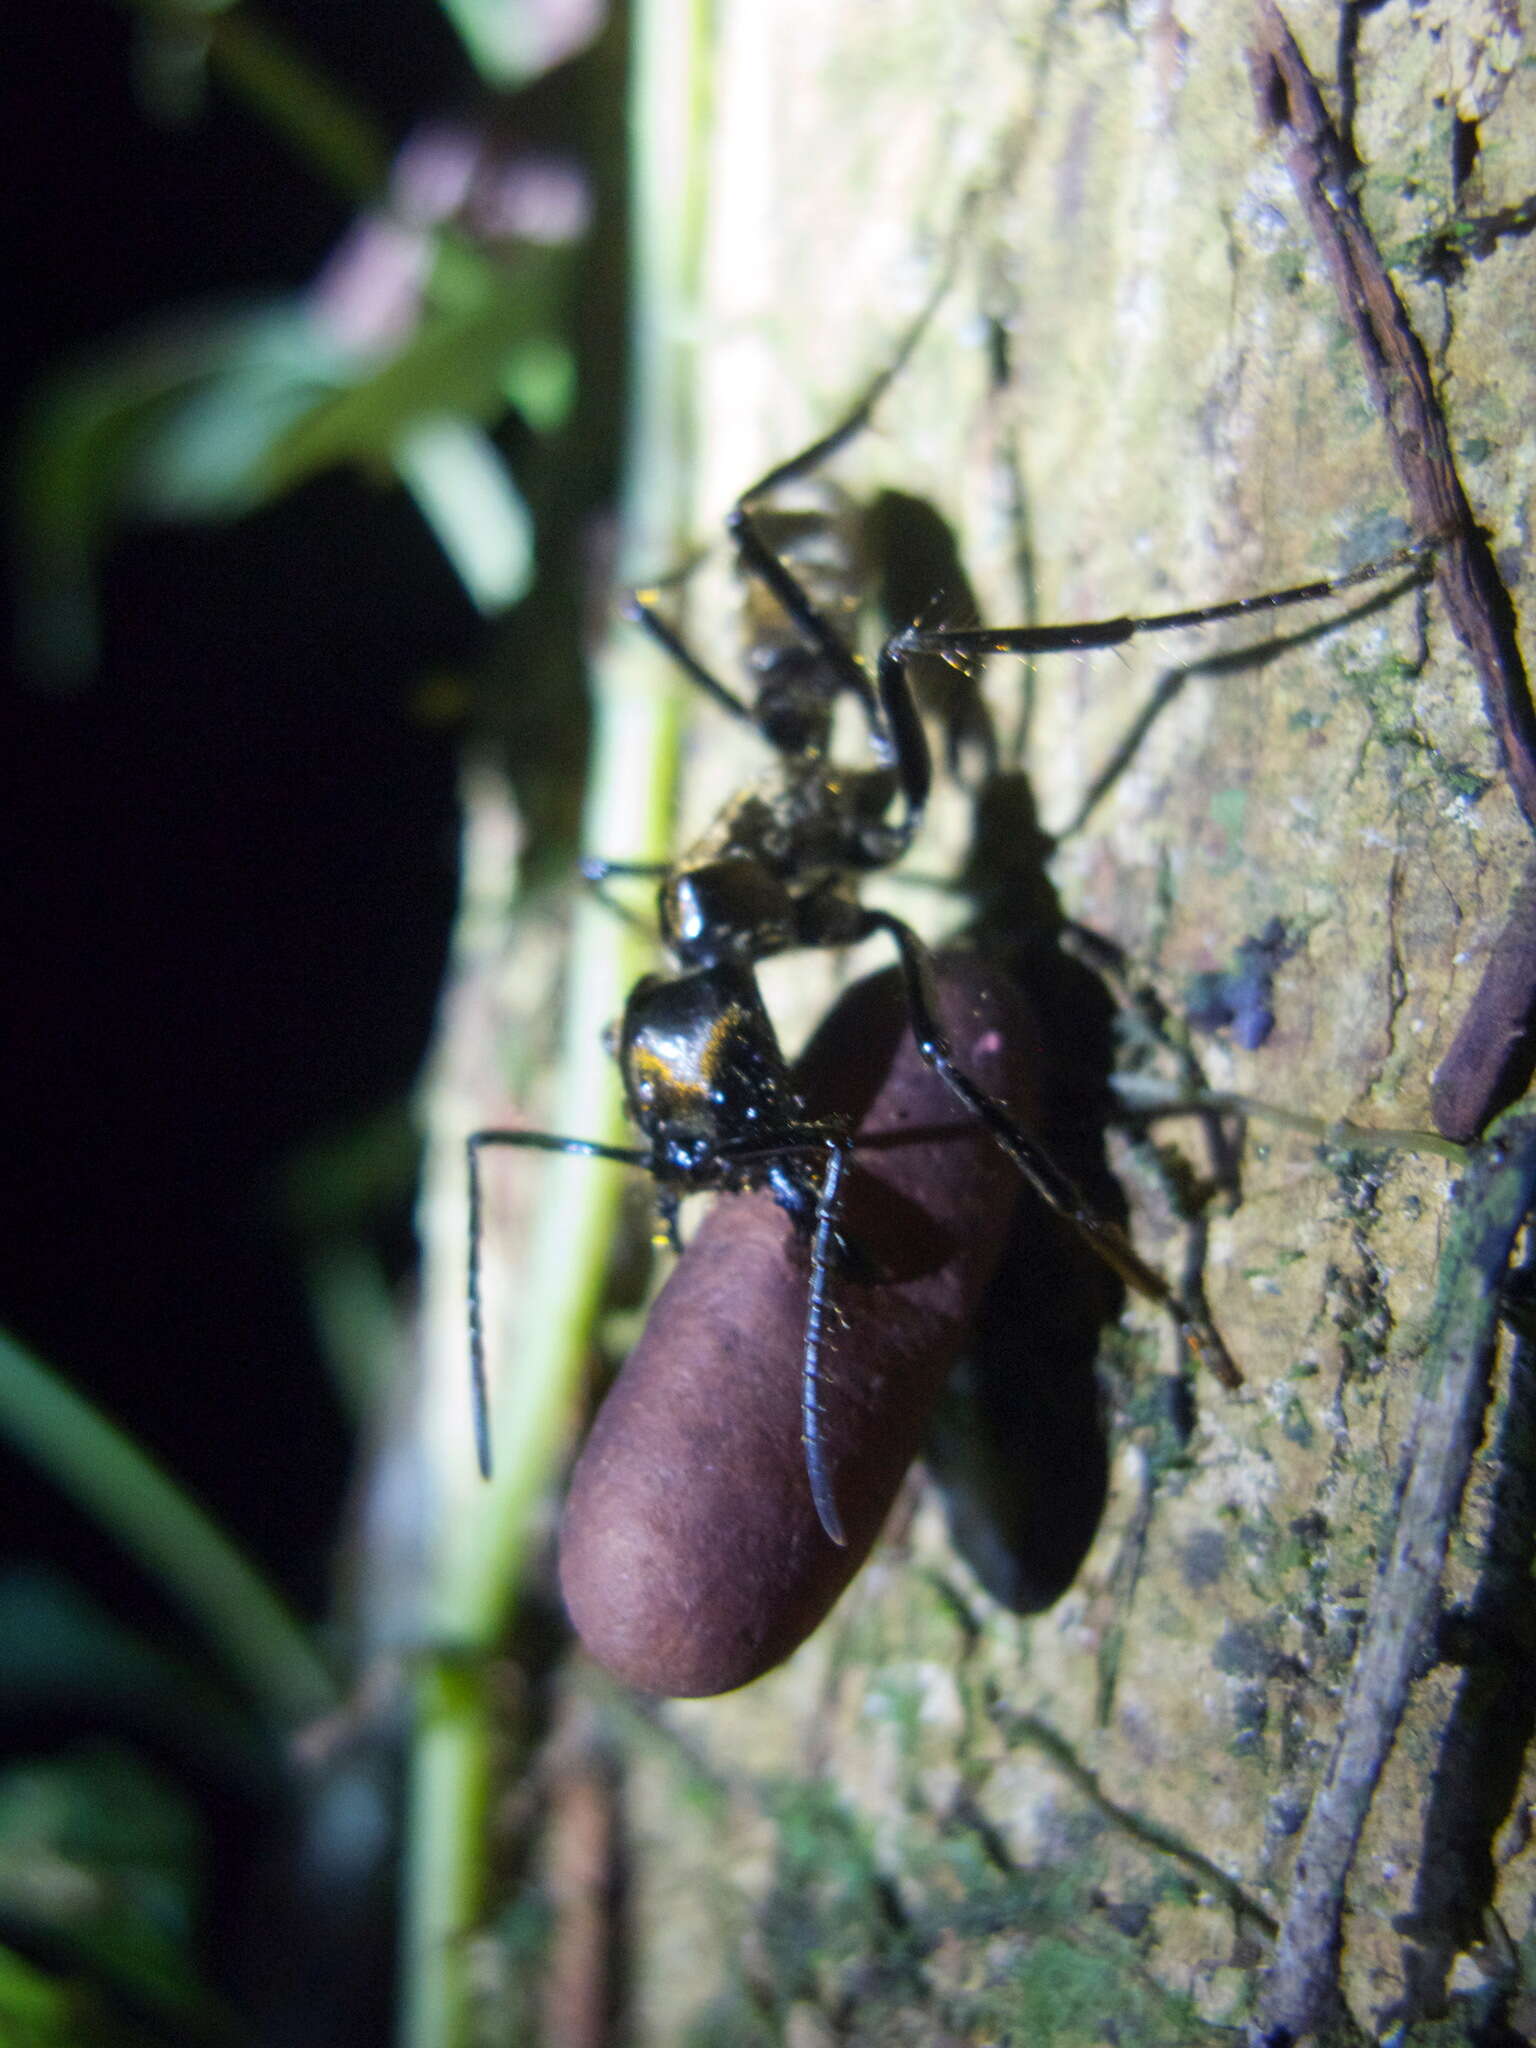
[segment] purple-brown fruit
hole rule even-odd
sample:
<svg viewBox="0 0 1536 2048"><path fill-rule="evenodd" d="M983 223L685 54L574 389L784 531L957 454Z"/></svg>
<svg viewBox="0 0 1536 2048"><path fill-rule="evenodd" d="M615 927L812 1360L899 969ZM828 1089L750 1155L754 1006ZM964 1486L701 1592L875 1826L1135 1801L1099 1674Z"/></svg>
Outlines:
<svg viewBox="0 0 1536 2048"><path fill-rule="evenodd" d="M801 1434L801 1377L810 1255L768 1193L719 1197L655 1302L641 1339L602 1406L576 1465L560 1535L560 1573L567 1606L588 1651L614 1674L655 1695L702 1696L727 1692L764 1674L811 1634L864 1560L887 1514L1000 1254L1021 1188L1016 1168L919 1056L910 1036L900 978L894 970L857 984L836 1005L796 1068L796 1084L813 1115L841 1114L858 1131L841 1228L853 1252L832 1271L822 1400L829 1469L848 1542L840 1548L821 1529L811 1498ZM1027 1126L1035 1121L1036 1030L1027 1005L1007 976L975 955L949 954L936 967L941 1013L958 1065Z"/></svg>

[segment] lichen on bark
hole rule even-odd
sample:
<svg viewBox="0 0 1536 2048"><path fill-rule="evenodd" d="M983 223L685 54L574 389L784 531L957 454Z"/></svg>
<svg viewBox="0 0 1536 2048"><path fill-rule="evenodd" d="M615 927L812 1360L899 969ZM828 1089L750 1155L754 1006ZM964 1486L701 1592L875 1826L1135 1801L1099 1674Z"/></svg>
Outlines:
<svg viewBox="0 0 1536 2048"><path fill-rule="evenodd" d="M1154 1315L1132 1310L1104 1357L1113 1485L1101 1528L1071 1590L1046 1613L1021 1621L992 1603L951 1548L934 1495L915 1480L880 1553L819 1635L785 1669L730 1700L641 1711L598 1689L627 1763L635 2041L1229 2041L1256 2013L1391 1541L1409 1434L1436 1363L1457 1166L1433 1151L1361 1152L1251 1120L1234 1201L1209 1213L1205 1286L1245 1383L1235 1395L1186 1376ZM824 429L892 349L972 194L956 282L871 430L838 464L850 489L910 492L950 522L984 618L1012 622L1161 611L1320 577L1390 551L1414 529L1353 334L1277 140L1255 109L1249 0L1128 7L724 0L718 13L694 525L707 539L744 483ZM1068 916L1108 938L1171 1012L1278 919L1271 1032L1247 1046L1230 1029L1195 1042L1210 1085L1363 1127L1429 1128L1431 1076L1453 1042L1531 850L1476 672L1433 589L1396 586L1275 622L1036 665L1024 759L1047 830L1065 826L1150 698L1161 706L1126 765L1057 849L1052 874ZM1529 607L1536 239L1516 230L1535 184L1536 73L1513 8L1336 10L1309 0L1287 18L1359 154L1353 183L1426 357L1456 465L1515 607ZM1479 1677L1423 1657L1343 1883L1336 2028L1366 2036L1449 2009L1459 2025L1494 2003L1530 2026L1536 1878L1518 1759L1508 1642L1471 1628ZM1491 1544L1509 1588L1530 1425L1529 1361L1506 1357L1446 1572L1445 1599L1485 1610ZM1174 1272L1184 1238L1139 1149L1118 1143L1140 1245ZM699 818L744 772L703 709L685 818ZM949 790L915 866L943 875L964 852L967 804ZM1491 1773L1494 1736L1467 1704L1476 1683L1497 1702L1499 1810L1469 1781L1458 1837L1455 1774ZM706 567L689 595L695 632L728 645L730 593ZM995 661L986 687L1003 734L1017 734L1023 665ZM813 961L781 998L813 1015L840 964ZM1466 1886L1448 1899L1425 1865L1453 1836ZM942 930L944 899L893 883L902 912ZM1196 1138L1168 1129L1197 1176L1211 1167Z"/></svg>

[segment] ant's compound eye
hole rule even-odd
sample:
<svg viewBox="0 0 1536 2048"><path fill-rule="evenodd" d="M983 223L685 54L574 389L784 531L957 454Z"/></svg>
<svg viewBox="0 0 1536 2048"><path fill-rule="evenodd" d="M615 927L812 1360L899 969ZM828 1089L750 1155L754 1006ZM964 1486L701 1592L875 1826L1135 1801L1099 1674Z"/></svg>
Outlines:
<svg viewBox="0 0 1536 2048"><path fill-rule="evenodd" d="M662 911L664 936L671 950L687 960L694 956L708 928L707 919L695 877L687 873L671 878L666 890Z"/></svg>

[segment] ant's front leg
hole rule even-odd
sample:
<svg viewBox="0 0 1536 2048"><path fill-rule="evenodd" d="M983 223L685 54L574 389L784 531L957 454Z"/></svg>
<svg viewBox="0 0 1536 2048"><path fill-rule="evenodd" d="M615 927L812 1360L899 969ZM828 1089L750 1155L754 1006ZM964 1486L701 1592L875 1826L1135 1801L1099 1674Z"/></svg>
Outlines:
<svg viewBox="0 0 1536 2048"><path fill-rule="evenodd" d="M483 1479L491 1477L492 1455L482 1309L483 1201L480 1153L489 1145L533 1149L615 1162L655 1171L650 1151L536 1131L488 1129L471 1133L466 1140L466 1163L468 1190L468 1255L466 1295L472 1406L478 1465Z"/></svg>
<svg viewBox="0 0 1536 2048"><path fill-rule="evenodd" d="M823 1426L822 1395L823 1378L822 1361L828 1274L836 1248L843 1242L837 1225L842 1203L842 1180L851 1141L835 1138L828 1142L826 1161L818 1192L815 1226L811 1243L811 1278L802 1360L801 1417L807 1472L813 1503L824 1532L833 1543L845 1547L847 1538L836 1503L828 1462Z"/></svg>
<svg viewBox="0 0 1536 2048"><path fill-rule="evenodd" d="M753 1149L733 1147L728 1154L738 1165L765 1164L762 1181L789 1218L796 1233L810 1244L810 1283L802 1342L801 1423L808 1484L819 1522L831 1542L843 1547L848 1541L835 1498L825 1432L824 1405L826 1334L830 1274L835 1270L868 1274L868 1263L845 1238L840 1227L845 1169L856 1140L846 1131L815 1123L787 1130L780 1142L761 1155ZM814 1179L797 1163L808 1153L820 1153L823 1164Z"/></svg>
<svg viewBox="0 0 1536 2048"><path fill-rule="evenodd" d="M612 880L644 880L660 884L672 871L670 864L662 862L613 861L599 856L582 856L578 863L578 872L597 901L614 917L630 929L654 941L654 925L611 893L607 885Z"/></svg>

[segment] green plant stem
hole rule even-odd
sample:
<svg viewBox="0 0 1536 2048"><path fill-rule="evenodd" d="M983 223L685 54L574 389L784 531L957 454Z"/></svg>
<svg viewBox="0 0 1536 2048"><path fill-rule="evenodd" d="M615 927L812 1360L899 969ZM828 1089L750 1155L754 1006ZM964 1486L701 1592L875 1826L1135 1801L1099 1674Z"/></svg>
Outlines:
<svg viewBox="0 0 1536 2048"><path fill-rule="evenodd" d="M598 1302L621 1177L584 1159L548 1161L533 1244L523 1264L515 1351L496 1375L492 1419L496 1474L444 1528L425 1639L456 1646L418 1668L402 1886L401 2048L461 2048L468 2031L470 1982L466 1938L484 1895L489 1699L464 1673L494 1650L517 1596L528 1543L561 1455ZM696 291L702 180L702 115L711 21L708 0L646 0L633 21L632 138L635 269L631 304L635 393L622 513L621 574L639 577L681 551L691 377L683 336ZM587 844L644 852L665 846L676 755L679 693L672 670L644 637L621 628L610 635L593 672L593 747L586 808ZM616 1076L601 1039L639 969L637 947L594 902L576 912L567 967L564 1049L555 1118L560 1128L592 1137L619 1136ZM453 1473L438 1473L440 1499L462 1498Z"/></svg>
<svg viewBox="0 0 1536 2048"><path fill-rule="evenodd" d="M265 1580L195 1502L120 1430L12 1339L0 1332L0 1431L44 1469L63 1492L92 1514L204 1631L233 1676L276 1726L290 1727L335 1709L336 1689L305 1631Z"/></svg>
<svg viewBox="0 0 1536 2048"><path fill-rule="evenodd" d="M482 1905L489 1788L490 1719L483 1658L454 1658L441 1654L424 1658L415 1672L400 1949L400 2040L403 2048L456 2048L468 2034L470 1977L467 1943Z"/></svg>

